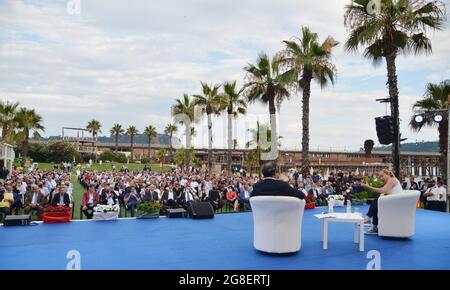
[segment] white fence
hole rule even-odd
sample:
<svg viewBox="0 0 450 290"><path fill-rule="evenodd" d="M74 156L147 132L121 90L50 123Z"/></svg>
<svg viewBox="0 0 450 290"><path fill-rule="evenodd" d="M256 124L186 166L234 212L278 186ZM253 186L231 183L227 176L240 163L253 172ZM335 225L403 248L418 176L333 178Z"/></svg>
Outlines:
<svg viewBox="0 0 450 290"><path fill-rule="evenodd" d="M14 147L10 145L5 143L0 143L0 160L3 160L4 164L5 167L9 169L10 173L12 171L12 167L15 159L15 153L13 148Z"/></svg>

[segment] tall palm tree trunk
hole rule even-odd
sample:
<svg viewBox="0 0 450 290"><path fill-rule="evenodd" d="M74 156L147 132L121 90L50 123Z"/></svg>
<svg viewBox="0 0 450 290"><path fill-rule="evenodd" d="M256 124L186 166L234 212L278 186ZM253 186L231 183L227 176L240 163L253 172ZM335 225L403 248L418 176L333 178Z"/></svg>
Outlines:
<svg viewBox="0 0 450 290"><path fill-rule="evenodd" d="M133 155L134 151L134 136L131 136L131 160L134 160L134 153Z"/></svg>
<svg viewBox="0 0 450 290"><path fill-rule="evenodd" d="M441 157L440 162L440 172L443 179L445 181L447 177L447 157L448 151L447 153L448 139L448 122L449 121L445 120L443 122L439 123L438 127L439 135L439 144Z"/></svg>
<svg viewBox="0 0 450 290"><path fill-rule="evenodd" d="M270 148L271 152L267 154L268 153L261 153L260 164L261 162L262 161L274 161L278 158L273 153L277 152L277 143L278 138L277 131L276 108L275 103L275 95L273 91L273 89L269 89L269 93L271 96L269 99L269 103L270 125L271 135ZM265 141L269 141L267 140L262 140Z"/></svg>
<svg viewBox="0 0 450 290"><path fill-rule="evenodd" d="M148 157L150 161L151 155L151 138L149 138L148 151Z"/></svg>
<svg viewBox="0 0 450 290"><path fill-rule="evenodd" d="M24 139L22 143L22 154L24 158L28 156L29 148L29 130L30 129L26 128L24 130Z"/></svg>
<svg viewBox="0 0 450 290"><path fill-rule="evenodd" d="M228 133L228 159L228 167L229 175L232 176L232 155L233 141L232 132L233 134L232 127L232 112L233 108L230 106L228 110L228 125L227 123L228 129L227 127Z"/></svg>
<svg viewBox="0 0 450 290"><path fill-rule="evenodd" d="M2 140L5 141L6 141L6 139L8 135L8 129L7 125L4 125L2 128Z"/></svg>
<svg viewBox="0 0 450 290"><path fill-rule="evenodd" d="M309 140L310 136L309 131L309 124L310 102L311 86L312 74L311 72L305 71L303 75L304 85L303 89L302 104L302 164L302 172L304 176L308 175L310 170L309 153Z"/></svg>
<svg viewBox="0 0 450 290"><path fill-rule="evenodd" d="M186 171L189 170L191 158L190 154L191 140L191 128L190 124L186 124L186 149L185 153L186 167Z"/></svg>
<svg viewBox="0 0 450 290"><path fill-rule="evenodd" d="M207 114L208 128L208 171L210 175L212 171L212 158L213 160L212 151L212 144L213 140L212 131L212 118L211 114Z"/></svg>
<svg viewBox="0 0 450 290"><path fill-rule="evenodd" d="M173 135L171 132L169 135L169 146L170 160L174 159L173 158L173 152L172 139Z"/></svg>
<svg viewBox="0 0 450 290"><path fill-rule="evenodd" d="M394 45L387 44L385 48L386 53L387 73L388 79L389 95L391 99L391 115L394 121L394 137L395 139L393 143L393 158L394 174L400 179L400 151L399 116L399 102L398 81L396 71L396 60L397 50Z"/></svg>
<svg viewBox="0 0 450 290"><path fill-rule="evenodd" d="M116 134L115 139L115 151L118 152L118 146L119 140L119 136L120 135Z"/></svg>

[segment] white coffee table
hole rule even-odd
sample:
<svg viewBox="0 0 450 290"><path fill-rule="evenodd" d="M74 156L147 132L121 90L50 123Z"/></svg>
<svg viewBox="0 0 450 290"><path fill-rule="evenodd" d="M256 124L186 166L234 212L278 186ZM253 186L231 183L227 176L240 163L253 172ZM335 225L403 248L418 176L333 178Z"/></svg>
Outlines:
<svg viewBox="0 0 450 290"><path fill-rule="evenodd" d="M364 219L360 213L334 213L332 214L323 214L315 215L317 218L322 219L323 224L322 225L322 233L323 249L326 250L328 249L328 224L332 222L339 222L354 223L354 243L359 243L359 248L362 253L364 250Z"/></svg>

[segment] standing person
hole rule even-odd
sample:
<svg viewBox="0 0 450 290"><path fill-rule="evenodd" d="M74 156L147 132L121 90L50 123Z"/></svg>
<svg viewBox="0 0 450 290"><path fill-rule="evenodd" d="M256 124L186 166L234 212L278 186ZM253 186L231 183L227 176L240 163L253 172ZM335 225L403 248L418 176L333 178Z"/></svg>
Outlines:
<svg viewBox="0 0 450 290"><path fill-rule="evenodd" d="M5 167L4 166L3 159L0 164L0 182L5 182L8 177L9 173L10 173L8 169Z"/></svg>
<svg viewBox="0 0 450 290"><path fill-rule="evenodd" d="M382 196L384 195L401 194L403 190L402 185L392 172L386 169L379 172L378 177L384 184L384 188L374 188L367 184L363 183L360 185L364 188L378 193ZM378 198L371 203L369 210L365 219L365 223L370 223L371 218L372 220L373 227L365 234L378 235Z"/></svg>

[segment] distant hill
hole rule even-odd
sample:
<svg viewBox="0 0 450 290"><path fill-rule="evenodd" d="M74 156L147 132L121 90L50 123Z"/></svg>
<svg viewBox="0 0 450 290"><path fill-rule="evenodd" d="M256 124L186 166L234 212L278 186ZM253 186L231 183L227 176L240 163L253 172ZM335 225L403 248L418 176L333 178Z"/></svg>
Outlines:
<svg viewBox="0 0 450 290"><path fill-rule="evenodd" d="M401 149L402 151L413 152L422 152L435 153L439 153L439 145L438 141L431 141L429 142L423 142L409 143L405 143L401 144ZM392 150L392 146L382 146L380 147L376 147L375 146L374 151L390 151Z"/></svg>
<svg viewBox="0 0 450 290"><path fill-rule="evenodd" d="M152 139L152 144L165 145L169 145L169 136L164 134L158 134L158 136L157 137ZM138 135L136 135L134 140L135 144L148 144L148 139L146 135L142 134ZM98 136L98 141L102 143L115 143L115 137L103 136ZM130 136L124 135L125 136L120 136L119 141L119 143L131 143ZM47 138L43 138L43 140L54 141L63 139L60 137L62 136L51 136ZM182 144L178 138L173 138L175 139L173 143L174 147L176 145Z"/></svg>

